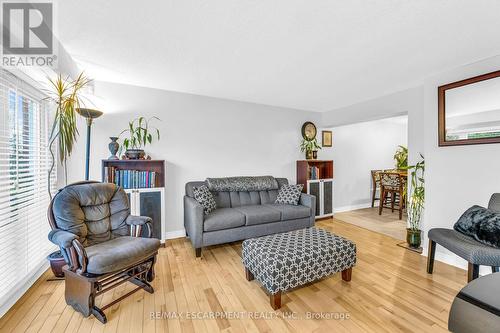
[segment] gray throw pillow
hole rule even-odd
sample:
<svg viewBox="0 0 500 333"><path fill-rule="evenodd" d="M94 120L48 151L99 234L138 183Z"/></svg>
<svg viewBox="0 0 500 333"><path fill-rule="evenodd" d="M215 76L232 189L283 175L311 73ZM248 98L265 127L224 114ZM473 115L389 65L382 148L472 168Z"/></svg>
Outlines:
<svg viewBox="0 0 500 333"><path fill-rule="evenodd" d="M199 187L194 187L193 190L195 200L203 206L205 215L210 213L217 208L215 199L214 198L212 194L209 190L207 186L203 185Z"/></svg>
<svg viewBox="0 0 500 333"><path fill-rule="evenodd" d="M302 183L296 185L283 185L279 190L275 204L279 204L298 205L303 187Z"/></svg>
<svg viewBox="0 0 500 333"><path fill-rule="evenodd" d="M455 230L471 237L484 244L495 247L500 248L500 213L488 209L480 206L474 205L465 212L461 216L454 226Z"/></svg>

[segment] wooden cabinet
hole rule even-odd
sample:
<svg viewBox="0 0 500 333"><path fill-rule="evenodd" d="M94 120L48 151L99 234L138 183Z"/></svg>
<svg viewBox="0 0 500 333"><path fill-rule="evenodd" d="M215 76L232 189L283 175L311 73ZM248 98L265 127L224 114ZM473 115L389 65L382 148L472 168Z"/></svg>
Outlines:
<svg viewBox="0 0 500 333"><path fill-rule="evenodd" d="M152 217L152 235L163 242L165 239L165 179L165 161L161 160L102 160L102 182L112 182L124 188L129 199L132 215Z"/></svg>
<svg viewBox="0 0 500 333"><path fill-rule="evenodd" d="M152 225L153 227L152 233L153 237L163 241L165 238L165 207L164 188L144 188L142 189L125 189L125 191L128 195L131 209L131 214L139 216L147 216L153 219Z"/></svg>
<svg viewBox="0 0 500 333"><path fill-rule="evenodd" d="M332 178L328 179L308 180L307 193L316 196L316 217L321 218L326 217L333 216L333 190L334 182Z"/></svg>
<svg viewBox="0 0 500 333"><path fill-rule="evenodd" d="M334 184L333 179L334 175L333 160L299 160L297 163L297 184L304 184L303 192L316 196L316 217L320 218L324 217L333 216L333 188Z"/></svg>

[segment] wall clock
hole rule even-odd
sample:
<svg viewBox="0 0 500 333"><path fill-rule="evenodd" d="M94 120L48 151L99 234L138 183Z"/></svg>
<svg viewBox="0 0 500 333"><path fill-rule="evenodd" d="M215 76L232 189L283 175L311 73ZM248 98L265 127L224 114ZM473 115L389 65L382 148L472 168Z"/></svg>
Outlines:
<svg viewBox="0 0 500 333"><path fill-rule="evenodd" d="M308 141L312 141L316 137L317 131L316 127L313 123L308 121L303 124L301 130L303 138Z"/></svg>

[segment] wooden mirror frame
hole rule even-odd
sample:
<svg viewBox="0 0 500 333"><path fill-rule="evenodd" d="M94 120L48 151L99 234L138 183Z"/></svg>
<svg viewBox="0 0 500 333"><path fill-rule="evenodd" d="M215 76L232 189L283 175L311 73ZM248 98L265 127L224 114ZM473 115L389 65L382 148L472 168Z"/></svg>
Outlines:
<svg viewBox="0 0 500 333"><path fill-rule="evenodd" d="M446 141L445 102L445 94L447 90L483 81L495 78L500 76L500 70L451 83L438 87L438 143L440 147L446 146L469 145L479 144L500 143L500 137L453 140L454 141Z"/></svg>

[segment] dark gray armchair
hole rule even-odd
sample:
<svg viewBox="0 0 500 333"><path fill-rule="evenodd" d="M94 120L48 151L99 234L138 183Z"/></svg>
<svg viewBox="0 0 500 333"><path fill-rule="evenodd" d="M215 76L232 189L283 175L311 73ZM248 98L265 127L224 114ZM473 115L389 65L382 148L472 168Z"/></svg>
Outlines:
<svg viewBox="0 0 500 333"><path fill-rule="evenodd" d="M429 244L428 253L427 270L429 274L433 274L434 261L436 246L438 244L464 259L468 262L468 282L478 278L480 265L491 266L493 272L497 272L500 265L500 249L495 248L484 244L477 241L473 238L465 235L455 230L442 228L435 228L428 231ZM496 193L491 196L488 206L489 210L500 212L500 193Z"/></svg>
<svg viewBox="0 0 500 333"><path fill-rule="evenodd" d="M159 240L151 238L151 218L131 215L128 197L122 188L110 183L82 182L66 186L55 195L50 204L48 211L48 217L52 230L49 234L49 240L59 246L67 264L63 269L65 276L65 298L67 303L86 317L92 314L104 323L107 321L104 310L130 294L125 295L101 308L95 307L95 297L127 281L137 285L136 291L143 289L153 294L153 287L149 284L154 278L154 265L160 244Z"/></svg>

